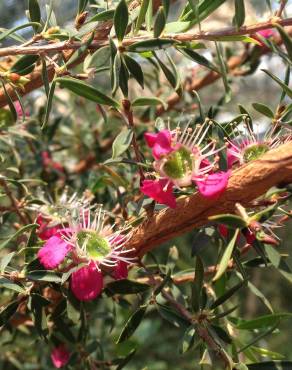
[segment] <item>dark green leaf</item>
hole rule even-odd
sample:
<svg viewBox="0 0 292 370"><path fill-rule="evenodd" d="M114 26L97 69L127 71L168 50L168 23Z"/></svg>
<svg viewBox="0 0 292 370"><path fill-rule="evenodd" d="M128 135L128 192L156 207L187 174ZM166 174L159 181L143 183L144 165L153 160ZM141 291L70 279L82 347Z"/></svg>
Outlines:
<svg viewBox="0 0 292 370"><path fill-rule="evenodd" d="M249 370L291 370L292 368L292 362L288 361L268 361L270 362L265 362L249 364L247 366Z"/></svg>
<svg viewBox="0 0 292 370"><path fill-rule="evenodd" d="M146 98L147 97L143 98L138 98L133 101L132 105L133 107L148 106L152 106L163 105L164 109L167 109L167 105L164 101L160 99L155 97L150 98Z"/></svg>
<svg viewBox="0 0 292 370"><path fill-rule="evenodd" d="M157 308L159 313L162 317L173 325L177 327L180 327L184 329L185 330L188 328L190 323L183 317L171 309L167 306L161 304L157 304Z"/></svg>
<svg viewBox="0 0 292 370"><path fill-rule="evenodd" d="M263 104L259 103L253 103L252 105L255 110L264 115L268 117L273 119L274 118L274 114L272 110L267 106Z"/></svg>
<svg viewBox="0 0 292 370"><path fill-rule="evenodd" d="M44 84L45 90L47 97L48 97L50 89L48 73L47 67L45 59L46 58L42 58L42 79Z"/></svg>
<svg viewBox="0 0 292 370"><path fill-rule="evenodd" d="M142 0L140 11L138 17L135 28L135 33L136 33L140 30L141 26L143 23L145 19L145 16L149 5L149 1L151 0Z"/></svg>
<svg viewBox="0 0 292 370"><path fill-rule="evenodd" d="M195 339L196 330L194 326L190 326L185 332L183 337L182 340L180 348L180 353L183 354L185 353L193 347Z"/></svg>
<svg viewBox="0 0 292 370"><path fill-rule="evenodd" d="M247 283L245 280L242 280L242 281L234 286L230 289L226 291L223 295L218 298L211 304L210 308L211 310L214 309L225 302L238 291L241 287Z"/></svg>
<svg viewBox="0 0 292 370"><path fill-rule="evenodd" d="M192 285L192 294L191 298L192 308L194 312L198 312L201 307L202 309L201 302L201 297L204 279L204 267L202 259L198 256L196 256L195 276L194 281Z"/></svg>
<svg viewBox="0 0 292 370"><path fill-rule="evenodd" d="M154 24L154 38L158 38L164 30L166 22L166 17L165 12L163 6L160 6L158 10Z"/></svg>
<svg viewBox="0 0 292 370"><path fill-rule="evenodd" d="M278 84L279 84L285 93L292 99L292 90L284 83L277 77L270 72L270 71L263 69L261 70L264 72L272 78Z"/></svg>
<svg viewBox="0 0 292 370"><path fill-rule="evenodd" d="M106 289L106 293L110 296L114 295L115 294L135 294L142 293L150 289L150 286L146 284L138 283L138 282L126 279L121 279L123 280L118 280L107 284Z"/></svg>
<svg viewBox="0 0 292 370"><path fill-rule="evenodd" d="M89 19L87 23L89 22L104 21L110 20L113 19L115 11L115 10L112 9L110 10L103 11L95 15L91 18Z"/></svg>
<svg viewBox="0 0 292 370"><path fill-rule="evenodd" d="M126 54L124 54L123 57L125 63L130 73L136 80L140 85L143 89L144 87L144 77L142 69L139 63L135 61L136 60L132 58Z"/></svg>
<svg viewBox="0 0 292 370"><path fill-rule="evenodd" d="M133 350L124 358L120 361L119 362L119 366L115 369L118 370L122 370L128 363L132 358L135 354L136 353L136 349Z"/></svg>
<svg viewBox="0 0 292 370"><path fill-rule="evenodd" d="M38 0L29 0L28 6L30 19L32 22L36 22L39 23L41 19L41 13L40 8L38 2ZM33 27L35 31L36 33L40 27L35 25Z"/></svg>
<svg viewBox="0 0 292 370"><path fill-rule="evenodd" d="M275 313L273 314L261 316L255 319L249 320L240 320L236 325L237 329L244 330L249 330L260 329L275 325L279 320L284 319L292 319L292 314L290 313Z"/></svg>
<svg viewBox="0 0 292 370"><path fill-rule="evenodd" d="M5 255L1 258L0 265L0 273L3 273L8 265L15 254L17 252L13 252L9 253Z"/></svg>
<svg viewBox="0 0 292 370"><path fill-rule="evenodd" d="M235 8L235 16L234 14L233 24L235 24L237 28L239 28L244 24L245 18L245 9L244 0L234 0Z"/></svg>
<svg viewBox="0 0 292 370"><path fill-rule="evenodd" d="M116 343L120 343L130 338L137 328L142 320L146 312L147 306L142 306L136 311L134 313L128 320L125 325Z"/></svg>
<svg viewBox="0 0 292 370"><path fill-rule="evenodd" d="M224 224L233 229L240 228L240 229L248 227L247 226L247 224L245 220L244 220L239 216L231 214L222 214L220 215L211 216L210 215L209 220L214 221L221 224Z"/></svg>
<svg viewBox="0 0 292 370"><path fill-rule="evenodd" d="M74 93L87 99L100 104L103 105L107 105L112 106L116 108L119 106L119 103L115 100L102 93L101 92L90 85L84 83L76 79L59 77L55 81L60 83L62 87L64 87L68 89Z"/></svg>
<svg viewBox="0 0 292 370"><path fill-rule="evenodd" d="M218 73L220 73L217 67L213 65L210 61L203 56L191 49L187 48L178 48L177 50L179 51L186 56L193 60L199 64L204 66L205 67Z"/></svg>
<svg viewBox="0 0 292 370"><path fill-rule="evenodd" d="M142 52L156 50L169 48L170 47L176 43L176 41L172 39L150 39L148 40L140 41L128 46L127 50L129 51L138 52Z"/></svg>
<svg viewBox="0 0 292 370"><path fill-rule="evenodd" d="M287 53L290 59L291 62L292 58L292 41L290 36L285 30L282 26L276 23L275 24L275 25L277 29L280 34L284 44L287 51Z"/></svg>
<svg viewBox="0 0 292 370"><path fill-rule="evenodd" d="M218 280L224 273L226 270L234 249L239 231L239 229L234 230L234 234L224 252L219 264L219 267L217 271L213 280L214 281Z"/></svg>
<svg viewBox="0 0 292 370"><path fill-rule="evenodd" d="M1 81L5 96L7 100L8 105L11 113L12 118L14 123L17 119L17 113L12 99L7 90L4 82L2 81ZM1 246L0 244L0 248L1 250Z"/></svg>
<svg viewBox="0 0 292 370"><path fill-rule="evenodd" d="M25 294L25 289L20 285L4 277L0 277L0 288L4 288L9 289L15 291L19 293Z"/></svg>
<svg viewBox="0 0 292 370"><path fill-rule="evenodd" d="M214 331L219 338L223 341L228 344L231 344L232 342L232 340L227 332L222 328L216 325L211 325L210 328L207 329L210 331Z"/></svg>
<svg viewBox="0 0 292 370"><path fill-rule="evenodd" d="M127 29L129 16L128 13L128 8L125 0L121 0L116 8L114 16L114 25L117 38L120 42L122 41L125 35Z"/></svg>
<svg viewBox="0 0 292 370"><path fill-rule="evenodd" d="M17 300L17 301L12 302L7 306L0 312L0 326L2 326L9 322L8 321L15 313L20 303L21 302Z"/></svg>
<svg viewBox="0 0 292 370"><path fill-rule="evenodd" d="M54 282L58 283L62 282L62 279L61 274L57 273L53 271L39 270L35 270L37 271L29 271L26 276L29 280L38 281Z"/></svg>
<svg viewBox="0 0 292 370"><path fill-rule="evenodd" d="M11 29L5 31L0 34L0 41L7 37L13 33L19 30L24 28L37 26L41 26L40 23L34 22L29 22L22 25L18 26L17 26Z"/></svg>
<svg viewBox="0 0 292 370"><path fill-rule="evenodd" d="M13 240L20 235L29 230L35 229L39 226L36 224L28 224L30 225L26 225L21 228L1 244L0 245L0 250L4 248Z"/></svg>
<svg viewBox="0 0 292 370"><path fill-rule="evenodd" d="M42 129L47 125L52 107L52 106L54 95L56 84L56 80L53 80L50 86L48 96L47 98L47 102L45 110L45 115L44 120L41 127Z"/></svg>
<svg viewBox="0 0 292 370"><path fill-rule="evenodd" d="M87 5L88 1L89 0L78 0L78 14L83 13Z"/></svg>

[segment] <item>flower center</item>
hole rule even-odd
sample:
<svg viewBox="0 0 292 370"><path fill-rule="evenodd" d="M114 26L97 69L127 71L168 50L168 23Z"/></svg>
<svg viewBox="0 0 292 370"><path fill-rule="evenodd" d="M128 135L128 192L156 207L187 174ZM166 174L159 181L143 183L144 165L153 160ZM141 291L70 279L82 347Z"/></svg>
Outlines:
<svg viewBox="0 0 292 370"><path fill-rule="evenodd" d="M167 156L167 160L164 165L163 168L164 173L169 177L173 179L179 179L183 178L186 174L187 172L191 171L192 167L192 160L191 151L185 147L182 146L182 147L175 151L171 153Z"/></svg>
<svg viewBox="0 0 292 370"><path fill-rule="evenodd" d="M257 144L249 146L245 149L243 156L244 162L246 163L257 159L269 150L269 146L265 144Z"/></svg>
<svg viewBox="0 0 292 370"><path fill-rule="evenodd" d="M79 232L78 231L77 238L78 244L81 249L85 248L87 255L92 259L97 261L101 260L108 255L111 249L109 242L94 231L83 230Z"/></svg>

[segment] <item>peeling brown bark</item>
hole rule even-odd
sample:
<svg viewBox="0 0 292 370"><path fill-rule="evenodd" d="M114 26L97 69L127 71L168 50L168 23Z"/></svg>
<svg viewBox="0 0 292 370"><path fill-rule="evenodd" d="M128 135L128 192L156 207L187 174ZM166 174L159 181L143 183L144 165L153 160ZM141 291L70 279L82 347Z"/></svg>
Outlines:
<svg viewBox="0 0 292 370"><path fill-rule="evenodd" d="M292 142L288 142L275 149L271 150L259 159L249 163L235 170L230 178L228 186L224 193L219 199L213 200L206 199L197 193L189 197L180 198L177 202L177 207L174 209L164 209L156 213L149 219L147 219L133 231L133 235L129 243L129 248L135 248L137 255L142 256L162 243L193 229L199 227L208 223L208 217L219 214L226 213L234 213L235 209L234 207L236 202L240 202L243 206L249 206L250 202L262 195L273 186L292 183Z"/></svg>

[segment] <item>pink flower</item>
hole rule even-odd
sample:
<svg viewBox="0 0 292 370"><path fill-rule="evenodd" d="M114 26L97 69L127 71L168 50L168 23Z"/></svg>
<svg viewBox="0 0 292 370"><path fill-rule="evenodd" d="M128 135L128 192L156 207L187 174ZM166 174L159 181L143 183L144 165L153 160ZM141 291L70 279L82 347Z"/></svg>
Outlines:
<svg viewBox="0 0 292 370"><path fill-rule="evenodd" d="M114 270L114 277L116 280L125 279L128 277L128 266L129 264L123 261L119 261L117 265Z"/></svg>
<svg viewBox="0 0 292 370"><path fill-rule="evenodd" d="M127 266L134 259L126 255L133 250L124 250L124 246L130 236L125 235L124 230L114 232L108 236L108 229L104 228L104 221L105 213L100 207L93 216L89 205L89 209L84 207L71 210L71 217L68 217L67 223L69 227L59 229L56 234L50 237L38 252L38 257L43 266L47 269L55 269L66 260L70 260L70 265L77 266L81 263L86 264L71 274L71 289L76 298L83 301L95 299L101 292L103 287L103 275L101 270L101 266L105 266L113 270L117 269L116 273L118 278L125 275L125 269L124 262Z"/></svg>
<svg viewBox="0 0 292 370"><path fill-rule="evenodd" d="M195 178L195 181L198 187L198 189L202 196L213 199L219 197L225 190L227 186L229 177L231 172L227 171L228 172L219 172L208 174L207 174L205 178Z"/></svg>
<svg viewBox="0 0 292 370"><path fill-rule="evenodd" d="M40 225L39 229L38 229L37 233L40 239L44 240L48 240L51 236L57 235L58 231L62 228L61 227L60 225L53 226L49 226L51 220L47 220L40 214L39 214L36 220L36 223Z"/></svg>
<svg viewBox="0 0 292 370"><path fill-rule="evenodd" d="M63 167L60 163L53 160L49 152L48 151L44 151L41 153L43 165L46 168L52 168L58 171L63 172L64 172L64 168Z"/></svg>
<svg viewBox="0 0 292 370"><path fill-rule="evenodd" d="M53 364L56 368L60 368L66 365L68 362L70 358L70 354L64 344L62 344L57 347L54 348L51 353L51 359L53 363Z"/></svg>
<svg viewBox="0 0 292 370"><path fill-rule="evenodd" d="M93 261L87 266L83 267L72 273L71 278L71 289L76 298L82 301L89 301L94 299L101 294L103 287L103 277L102 272L98 270Z"/></svg>
<svg viewBox="0 0 292 370"><path fill-rule="evenodd" d="M274 36L275 35L275 31L272 29L265 29L257 32L258 34L266 39L267 39Z"/></svg>
<svg viewBox="0 0 292 370"><path fill-rule="evenodd" d="M154 161L153 166L156 172L156 180L144 180L140 190L146 195L160 203L167 205L172 208L176 207L176 202L173 193L173 187L179 188L197 185L199 192L207 198L219 196L226 187L229 176L229 173L218 172L214 173L215 165L219 159L217 154L222 148L216 149L216 143L213 139L206 144L202 145L209 130L209 123L206 122L202 125L197 125L194 130L187 125L183 131L178 128L172 131L166 129L156 133L146 133L145 138L148 145L152 150Z"/></svg>
<svg viewBox="0 0 292 370"><path fill-rule="evenodd" d="M173 194L173 185L169 180L165 179L160 179L158 180L144 180L141 187L140 188L141 192L153 199L159 203L164 204L170 207L171 208L175 208L176 206L176 200Z"/></svg>
<svg viewBox="0 0 292 370"><path fill-rule="evenodd" d="M45 268L50 270L58 267L64 260L66 256L70 251L73 248L68 244L59 236L51 236L46 242L42 248L38 252L38 257L41 263Z"/></svg>
<svg viewBox="0 0 292 370"><path fill-rule="evenodd" d="M145 133L145 137L147 144L152 150L153 157L156 159L160 159L161 157L170 153L175 149L172 148L171 133L169 130L162 130L156 134L152 133Z"/></svg>

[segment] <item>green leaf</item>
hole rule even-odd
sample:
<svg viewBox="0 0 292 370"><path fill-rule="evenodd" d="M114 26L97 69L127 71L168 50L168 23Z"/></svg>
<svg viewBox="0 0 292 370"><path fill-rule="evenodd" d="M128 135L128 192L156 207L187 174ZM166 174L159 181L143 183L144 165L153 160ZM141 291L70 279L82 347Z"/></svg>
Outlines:
<svg viewBox="0 0 292 370"><path fill-rule="evenodd" d="M274 118L274 114L272 110L267 106L263 104L259 103L253 103L252 105L255 110L264 115L272 119Z"/></svg>
<svg viewBox="0 0 292 370"><path fill-rule="evenodd" d="M124 54L123 57L125 63L131 75L133 76L143 89L144 89L144 77L142 69L139 63L134 59L129 56L130 55Z"/></svg>
<svg viewBox="0 0 292 370"><path fill-rule="evenodd" d="M48 73L46 62L45 58L42 58L42 78L44 85L45 91L48 98L50 87Z"/></svg>
<svg viewBox="0 0 292 370"><path fill-rule="evenodd" d="M7 90L4 82L2 81L1 81L5 96L7 100L9 108L13 121L14 123L17 119L17 113L12 99ZM1 246L0 244L0 248L1 250Z"/></svg>
<svg viewBox="0 0 292 370"><path fill-rule="evenodd" d="M228 74L227 65L223 56L223 51L221 45L216 42L215 41L217 56L219 62L221 74L225 90L225 102L227 103L230 101L232 92L231 91L228 80L227 75Z"/></svg>
<svg viewBox="0 0 292 370"><path fill-rule="evenodd" d="M38 2L38 0L29 0L28 4L29 16L31 21L39 23L41 19L41 13L40 8ZM35 31L36 33L40 27L35 25L33 27Z"/></svg>
<svg viewBox="0 0 292 370"><path fill-rule="evenodd" d="M105 46L97 50L92 54L87 56L84 62L84 70L86 70L92 67L96 69L98 69L109 63L110 58L111 54L111 51L109 46Z"/></svg>
<svg viewBox="0 0 292 370"><path fill-rule="evenodd" d="M121 56L119 52L117 52L114 58L114 61L112 71L112 76L113 84L112 91L113 95L115 94L120 84L120 79L121 65L122 61L121 60Z"/></svg>
<svg viewBox="0 0 292 370"><path fill-rule="evenodd" d="M269 362L265 362L249 364L247 366L249 370L291 370L292 368L292 362L288 361L267 361Z"/></svg>
<svg viewBox="0 0 292 370"><path fill-rule="evenodd" d="M19 293L25 294L26 292L24 288L18 284L4 277L0 277L0 288L4 288L9 289L15 291Z"/></svg>
<svg viewBox="0 0 292 370"><path fill-rule="evenodd" d="M191 302L193 311L195 312L199 311L200 308L202 308L201 303L201 298L204 279L204 267L202 259L198 256L196 256L195 276L194 281L192 285L192 289Z"/></svg>
<svg viewBox="0 0 292 370"><path fill-rule="evenodd" d="M238 30L244 23L245 19L245 9L244 0L234 0L235 8L235 14L233 20L233 24L235 24Z"/></svg>
<svg viewBox="0 0 292 370"><path fill-rule="evenodd" d="M243 280L228 290L221 296L218 298L211 304L210 309L212 310L224 303L239 290L242 286L246 285L247 281Z"/></svg>
<svg viewBox="0 0 292 370"><path fill-rule="evenodd" d="M218 223L226 225L231 228L234 229L240 228L239 229L245 228L248 226L245 220L243 219L239 216L231 214L221 214L219 215L211 216L208 218L210 221L214 221Z"/></svg>
<svg viewBox="0 0 292 370"><path fill-rule="evenodd" d="M91 18L89 19L87 23L91 22L102 21L112 20L114 16L115 12L114 8L109 10L103 11L95 15Z"/></svg>
<svg viewBox="0 0 292 370"><path fill-rule="evenodd" d="M0 312L0 326L1 326L5 325L14 314L16 311L20 303L21 302L17 300L12 302L7 306Z"/></svg>
<svg viewBox="0 0 292 370"><path fill-rule="evenodd" d="M88 1L89 0L78 0L78 14L83 13L87 5Z"/></svg>
<svg viewBox="0 0 292 370"><path fill-rule="evenodd" d="M158 38L164 30L166 22L166 17L165 12L163 6L160 6L158 10L154 24L154 38Z"/></svg>
<svg viewBox="0 0 292 370"><path fill-rule="evenodd" d="M10 71L14 73L16 73L20 75L25 75L31 72L35 67L35 63L39 58L39 56L37 55L25 55L18 59L17 62L11 67Z"/></svg>
<svg viewBox="0 0 292 370"><path fill-rule="evenodd" d="M236 328L242 330L249 330L260 329L275 325L276 323L282 319L291 319L292 317L292 313L275 313L273 314L272 314L261 316L255 319L249 320L241 320L236 324Z"/></svg>
<svg viewBox="0 0 292 370"><path fill-rule="evenodd" d="M115 369L117 370L121 370L125 367L135 354L136 353L136 349L135 349L131 351L130 352L127 356L123 358L119 361L119 366Z"/></svg>
<svg viewBox="0 0 292 370"><path fill-rule="evenodd" d="M120 42L122 41L125 35L127 29L129 17L128 12L128 8L125 0L120 0L120 1L116 8L114 16L114 21L113 19L116 34L117 38Z"/></svg>
<svg viewBox="0 0 292 370"><path fill-rule="evenodd" d="M61 86L66 88L73 92L74 93L87 99L102 105L108 105L117 108L119 107L119 103L115 100L102 93L98 90L90 85L84 83L76 79L59 77L55 81L60 83Z"/></svg>
<svg viewBox="0 0 292 370"><path fill-rule="evenodd" d="M199 23L200 22L206 18L227 0L202 0L204 1L200 1L198 8L197 15L198 16L194 17L194 13L193 11L188 4L179 20L182 21L190 21L190 23L189 27Z"/></svg>
<svg viewBox="0 0 292 370"><path fill-rule="evenodd" d="M273 74L267 70L263 69L261 70L271 77L274 81L278 83L288 96L292 99L292 90L284 83L277 77Z"/></svg>
<svg viewBox="0 0 292 370"><path fill-rule="evenodd" d="M230 42L234 41L234 42L238 41L242 42L255 44L257 45L261 45L259 41L249 36L241 35L232 35L228 36L209 36L211 37L207 40L214 41L226 42Z"/></svg>
<svg viewBox="0 0 292 370"><path fill-rule="evenodd" d="M168 307L168 306L160 304L157 304L157 308L159 313L162 317L173 325L177 327L179 327L185 330L188 328L190 323L183 317Z"/></svg>
<svg viewBox="0 0 292 370"><path fill-rule="evenodd" d="M0 265L0 273L4 273L5 270L8 265L14 256L16 252L12 252L10 253L9 253L5 255L1 258Z"/></svg>
<svg viewBox="0 0 292 370"><path fill-rule="evenodd" d="M154 97L149 98L145 97L146 98L139 98L135 99L132 103L132 107L148 106L152 106L163 105L163 106L165 110L167 109L167 105L162 99Z"/></svg>
<svg viewBox="0 0 292 370"><path fill-rule="evenodd" d="M133 136L133 132L131 129L127 129L120 132L120 133L115 139L112 145L112 159L115 159L119 157L128 149L131 144Z"/></svg>
<svg viewBox="0 0 292 370"><path fill-rule="evenodd" d="M29 280L38 281L43 281L50 282L61 283L62 282L62 278L61 274L57 273L53 271L40 270L36 270L34 271L29 271L26 275L26 276Z"/></svg>
<svg viewBox="0 0 292 370"><path fill-rule="evenodd" d="M145 19L145 17L149 4L150 0L142 0L142 1L139 14L137 20L135 28L135 33L138 33Z"/></svg>
<svg viewBox="0 0 292 370"><path fill-rule="evenodd" d="M52 106L54 95L56 84L56 80L53 80L50 86L48 95L47 100L47 104L46 104L44 120L41 127L42 129L47 125L52 107Z"/></svg>
<svg viewBox="0 0 292 370"><path fill-rule="evenodd" d="M0 250L6 247L9 243L20 235L29 230L35 229L39 226L36 224L28 224L30 225L26 225L21 228L1 244L0 245Z"/></svg>
<svg viewBox="0 0 292 370"><path fill-rule="evenodd" d="M193 347L195 339L196 329L194 326L190 326L185 332L183 337L182 340L180 348L180 353L183 354L185 353Z"/></svg>
<svg viewBox="0 0 292 370"><path fill-rule="evenodd" d="M116 343L120 343L130 338L137 328L142 320L146 312L147 307L146 305L141 307L136 311L134 313L128 320L125 325Z"/></svg>
<svg viewBox="0 0 292 370"><path fill-rule="evenodd" d="M138 283L138 282L126 279L121 279L123 280L117 280L106 285L106 293L110 296L117 294L135 294L142 293L150 289L150 286L146 284Z"/></svg>
<svg viewBox="0 0 292 370"><path fill-rule="evenodd" d="M232 255L236 242L239 231L239 229L234 230L234 234L224 252L220 262L219 265L219 267L217 271L213 280L214 281L218 280L225 272L228 266L228 264Z"/></svg>
<svg viewBox="0 0 292 370"><path fill-rule="evenodd" d="M17 26L11 29L5 31L0 34L0 41L7 37L13 33L19 30L24 28L37 26L40 27L41 25L40 23L34 22L30 22L23 24L24 25Z"/></svg>
<svg viewBox="0 0 292 370"><path fill-rule="evenodd" d="M178 48L177 50L190 59L203 66L218 73L220 73L217 67L213 65L210 61L203 56L191 49L187 48Z"/></svg>
<svg viewBox="0 0 292 370"><path fill-rule="evenodd" d="M127 50L133 52L141 52L157 50L161 49L165 49L170 47L177 43L176 40L163 38L164 39L151 39L138 42L135 43L127 47Z"/></svg>
<svg viewBox="0 0 292 370"><path fill-rule="evenodd" d="M277 29L280 34L284 44L287 51L287 53L290 59L291 62L292 58L292 41L290 36L285 30L282 26L276 23L275 25Z"/></svg>
<svg viewBox="0 0 292 370"><path fill-rule="evenodd" d="M171 67L171 69L164 63L162 61L156 54L155 52L153 53L155 58L159 64L166 78L172 87L176 90L178 90L180 86L180 80L178 72L174 63L170 56L169 56L167 52L165 52L166 55Z"/></svg>

